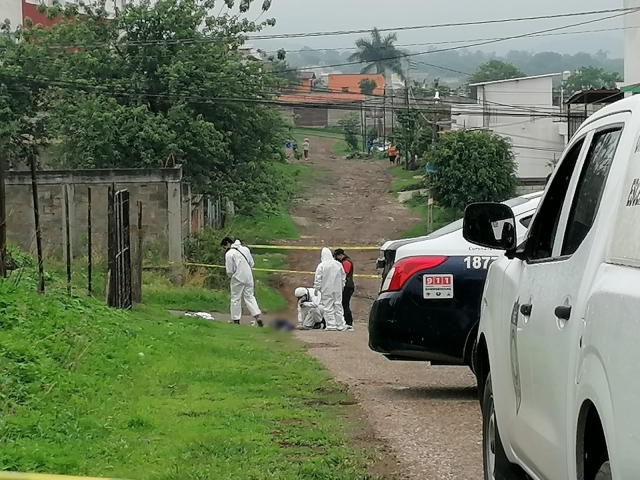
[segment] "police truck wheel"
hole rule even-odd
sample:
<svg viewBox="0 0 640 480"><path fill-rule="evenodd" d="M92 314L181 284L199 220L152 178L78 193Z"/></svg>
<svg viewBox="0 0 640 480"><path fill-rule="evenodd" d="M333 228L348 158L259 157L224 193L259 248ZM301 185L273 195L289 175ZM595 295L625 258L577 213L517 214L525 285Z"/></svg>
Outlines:
<svg viewBox="0 0 640 480"><path fill-rule="evenodd" d="M602 466L596 475L595 480L612 480L612 476L611 471L610 462L605 462Z"/></svg>
<svg viewBox="0 0 640 480"><path fill-rule="evenodd" d="M523 471L509 461L505 453L501 442L495 413L494 402L491 379L491 372L486 379L482 406L483 422L483 454L484 480L518 480L526 478Z"/></svg>

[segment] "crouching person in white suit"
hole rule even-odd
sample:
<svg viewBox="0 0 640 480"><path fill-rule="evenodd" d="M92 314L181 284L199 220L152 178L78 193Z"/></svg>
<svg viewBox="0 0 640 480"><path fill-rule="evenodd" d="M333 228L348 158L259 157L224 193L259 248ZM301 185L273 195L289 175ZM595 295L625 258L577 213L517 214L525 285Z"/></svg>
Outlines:
<svg viewBox="0 0 640 480"><path fill-rule="evenodd" d="M242 313L242 300L243 300L251 316L255 318L255 324L260 327L264 327L260 317L262 312L256 300L254 293L254 281L252 270L255 265L254 260L249 249L241 244L239 240L233 241L231 238L227 237L222 240L221 245L226 251L225 256L225 263L227 275L230 277L230 287L231 301L230 310L232 323L240 324Z"/></svg>
<svg viewBox="0 0 640 480"><path fill-rule="evenodd" d="M298 287L295 291L295 295L298 300L298 325L299 329L303 330L320 329L323 321L323 309L321 303L321 295L312 288Z"/></svg>
<svg viewBox="0 0 640 480"><path fill-rule="evenodd" d="M321 261L316 270L315 275L314 288L321 293L321 302L324 312L324 317L326 324L326 331L346 331L347 329L344 317L342 302L342 293L346 280L346 274L341 264L335 260L330 249L325 247L321 253Z"/></svg>

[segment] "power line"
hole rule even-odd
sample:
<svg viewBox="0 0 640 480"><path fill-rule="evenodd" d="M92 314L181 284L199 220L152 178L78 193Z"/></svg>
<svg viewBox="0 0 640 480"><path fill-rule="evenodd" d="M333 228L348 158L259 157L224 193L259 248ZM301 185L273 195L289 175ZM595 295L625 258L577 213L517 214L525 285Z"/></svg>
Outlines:
<svg viewBox="0 0 640 480"><path fill-rule="evenodd" d="M569 32L548 33L531 35L531 37L544 37L561 36L609 32L640 28L640 26L628 26L626 27L617 27L597 29L592 29ZM498 40L500 37L490 37L486 38L480 38L460 40L453 40L433 42L425 42L402 44L394 45L397 47L410 47L415 46L438 45L458 44L460 43L484 41L494 40ZM310 49L312 48L306 48L294 50L286 50L285 48L286 53L319 52L330 51L357 50L357 47L351 46L346 47L324 48Z"/></svg>
<svg viewBox="0 0 640 480"><path fill-rule="evenodd" d="M636 6L624 8L584 11L561 14L553 14L536 16L499 19L494 19L475 21L460 22L394 27L381 28L377 29L380 32L390 32L451 27L469 26L518 22L585 16L620 12L627 13L638 10ZM247 36L251 40L280 39L303 38L307 37L352 35L353 34L371 33L372 29L367 29L330 31L293 33L281 34Z"/></svg>
<svg viewBox="0 0 640 480"><path fill-rule="evenodd" d="M118 91L114 90L115 85L91 85L62 81L49 81L48 84L70 91L83 91L106 96L139 99L149 98L174 100L181 99L192 104L207 105L217 105L227 103L236 103L293 108L325 108L331 110L340 110L360 112L362 107L357 103L322 103L299 101L301 102L283 102L273 98L221 97L210 97L165 93L156 93L128 91ZM521 117L554 118L558 116L550 113L543 113L535 115L525 112L504 111L499 112L500 116L513 117ZM43 81L22 77L11 77L16 80L26 81L22 86L33 86L34 82ZM387 111L404 111L407 106L400 105L387 107ZM476 110L465 111L461 110L456 113L472 115L483 115L483 113ZM24 94L24 90L13 90L7 87L6 91ZM118 87L125 88L123 85Z"/></svg>
<svg viewBox="0 0 640 480"><path fill-rule="evenodd" d="M500 37L466 40L460 40L441 42L417 43L412 45L432 45L471 42L482 42L481 45L503 41L507 39L534 36L541 36L554 31L597 22L636 12L640 10L637 6L624 8L586 11L559 14L476 21L398 27L378 29L378 31L403 31L419 29L452 27L477 25L496 24L537 20L565 18L612 13L617 14L597 19L573 24L562 27L553 28L511 37ZM242 40L242 35L231 37L218 36L214 37L190 38L168 38L153 40L131 40L114 44L121 47L132 46L177 45L202 44ZM344 35L358 33L371 33L372 29L362 29L360 30L328 31L285 34L259 35L247 35L245 40L265 40ZM103 43L87 44L60 45L47 47L57 49L98 47L111 45L111 43ZM410 53L404 56L425 54L430 52ZM564 35L583 33L589 33L585 32L565 32ZM468 45L463 48L476 45ZM447 49L437 51L449 51ZM404 46L411 46L411 43Z"/></svg>
<svg viewBox="0 0 640 480"><path fill-rule="evenodd" d="M626 12L605 17L576 23L532 32L503 37L493 40L489 40L480 42L445 48L405 54L400 54L385 58L385 60L397 60L405 58L463 49L491 44L509 40L529 37L533 35L561 30L569 28L598 22L625 15L632 12ZM357 61L345 62L323 66L322 68L329 68L353 65L361 64L367 62ZM304 68L294 68L292 69L285 69L278 72L280 73L304 71ZM640 11L640 8L636 8L632 11Z"/></svg>

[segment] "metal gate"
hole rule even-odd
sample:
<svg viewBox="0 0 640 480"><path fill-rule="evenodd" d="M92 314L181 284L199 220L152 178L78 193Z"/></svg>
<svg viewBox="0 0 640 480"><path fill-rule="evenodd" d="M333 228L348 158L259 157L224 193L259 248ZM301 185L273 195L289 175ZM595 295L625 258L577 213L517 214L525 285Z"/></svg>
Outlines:
<svg viewBox="0 0 640 480"><path fill-rule="evenodd" d="M108 197L108 285L107 304L111 307L123 309L130 309L132 305L132 290L130 232L130 196L127 190L116 191L114 185L109 188Z"/></svg>

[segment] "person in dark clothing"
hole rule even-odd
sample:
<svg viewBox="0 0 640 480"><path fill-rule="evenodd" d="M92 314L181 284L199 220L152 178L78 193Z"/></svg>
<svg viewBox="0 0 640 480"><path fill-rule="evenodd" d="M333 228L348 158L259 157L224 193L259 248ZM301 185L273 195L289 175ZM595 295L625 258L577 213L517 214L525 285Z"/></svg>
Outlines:
<svg viewBox="0 0 640 480"><path fill-rule="evenodd" d="M341 263L346 274L346 281L343 289L342 302L344 313L345 323L350 330L353 330L353 316L350 307L350 301L355 291L354 274L354 266L352 261L345 253L343 249L336 249L333 256Z"/></svg>

